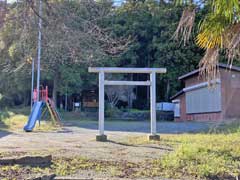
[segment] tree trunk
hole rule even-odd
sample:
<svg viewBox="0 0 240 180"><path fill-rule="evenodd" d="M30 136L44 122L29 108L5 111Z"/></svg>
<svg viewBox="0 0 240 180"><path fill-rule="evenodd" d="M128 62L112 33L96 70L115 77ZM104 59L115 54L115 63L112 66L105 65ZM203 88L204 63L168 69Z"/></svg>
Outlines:
<svg viewBox="0 0 240 180"><path fill-rule="evenodd" d="M128 98L127 96L128 104L128 108L131 109L132 107L132 100L133 102L132 97L133 88L132 87L128 87L127 90L127 94ZM133 81L133 77L131 73L129 76L130 76L130 81Z"/></svg>
<svg viewBox="0 0 240 180"><path fill-rule="evenodd" d="M168 101L169 97L170 89L170 82L168 78L167 83L167 85L165 97L165 101Z"/></svg>
<svg viewBox="0 0 240 180"><path fill-rule="evenodd" d="M24 106L28 106L29 104L29 91L25 91L24 102Z"/></svg>
<svg viewBox="0 0 240 180"><path fill-rule="evenodd" d="M52 96L53 100L54 104L55 103L56 106L57 104L57 92L58 86L59 76L58 72L56 72L54 77L53 84L53 98Z"/></svg>
<svg viewBox="0 0 240 180"><path fill-rule="evenodd" d="M132 107L132 91L129 87L127 94L128 94L128 108L131 109Z"/></svg>
<svg viewBox="0 0 240 180"><path fill-rule="evenodd" d="M165 4L165 1L164 0L160 0L159 3L160 4Z"/></svg>
<svg viewBox="0 0 240 180"><path fill-rule="evenodd" d="M65 97L65 111L67 111L68 107L67 108L68 104L68 96L66 92Z"/></svg>

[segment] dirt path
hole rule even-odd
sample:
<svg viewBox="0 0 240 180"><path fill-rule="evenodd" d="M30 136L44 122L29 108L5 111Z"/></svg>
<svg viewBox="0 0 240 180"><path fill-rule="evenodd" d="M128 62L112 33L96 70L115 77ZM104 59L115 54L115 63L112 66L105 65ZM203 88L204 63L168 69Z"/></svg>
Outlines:
<svg viewBox="0 0 240 180"><path fill-rule="evenodd" d="M149 125L149 122L106 122L106 133L108 136L109 142L95 142L95 136L98 131L96 130L97 126L97 121L85 122L69 122L65 123L65 127L63 129L56 132L38 132L26 133L21 131L12 133L2 132L0 134L0 152L21 152L32 153L36 152L45 153L52 153L57 156L69 156L80 155L91 159L106 160L126 160L130 162L134 162L145 161L145 160L159 158L164 153L169 151L169 147L160 146L155 144L141 145L134 146L125 143L129 136L138 136L145 135ZM171 133L184 133L183 129L187 132L193 132L206 130L209 126L209 125L201 123L169 123L158 123L158 132L166 132L167 130ZM126 129L126 132L121 130Z"/></svg>
<svg viewBox="0 0 240 180"><path fill-rule="evenodd" d="M75 166L87 166L92 163L97 163L104 168L104 170L100 170L92 164L93 169L82 169L74 173L70 173L71 177L92 179L120 179L118 177L138 179L142 176L135 178L130 175L141 171L143 163L148 169L148 162L152 162L152 160L158 159L166 153L172 151L172 147L160 142L161 143L145 143L141 144L129 142L129 138L137 136L147 136L150 128L150 123L146 121L138 122L106 121L105 126L108 142L96 142L95 138L97 133L97 121L69 121L64 123L64 127L60 130L53 132L38 132L34 131L30 133L26 133L21 130L14 132L0 131L0 158L27 155L52 155L55 160L64 158L70 159L84 158L88 160L82 164L81 161ZM157 129L160 134L167 133L171 134L178 133L187 133L207 131L209 128L210 124L204 123L183 123L161 122L157 124ZM33 174L27 172L32 171L25 167L24 167L14 171L17 175L12 174L12 169L7 176L10 179L17 176L18 179L26 179L29 175L36 176ZM66 166L66 160L61 167L61 162L58 164L61 175L72 168ZM6 175L1 175L1 168L0 170L0 179ZM160 177L154 177L153 179L164 179ZM103 164L107 163L107 167ZM2 172L6 173L3 169Z"/></svg>
<svg viewBox="0 0 240 180"><path fill-rule="evenodd" d="M147 159L156 158L162 154L164 150L158 148L153 146L147 146L139 148L138 146L131 146L121 143L126 139L129 134L123 134L118 132L113 134L112 133L108 133L109 142L95 142L95 135L98 131L91 130L79 129L83 133L69 132L58 132L44 133L40 132L36 133L24 133L22 132L18 133L10 134L0 139L0 148L1 152L23 152L32 153L36 152L49 153L53 153L57 156L71 156L80 155L91 159L106 160L127 160L131 162L142 161ZM133 135L141 135L141 133L133 133ZM67 127L66 131L70 130Z"/></svg>

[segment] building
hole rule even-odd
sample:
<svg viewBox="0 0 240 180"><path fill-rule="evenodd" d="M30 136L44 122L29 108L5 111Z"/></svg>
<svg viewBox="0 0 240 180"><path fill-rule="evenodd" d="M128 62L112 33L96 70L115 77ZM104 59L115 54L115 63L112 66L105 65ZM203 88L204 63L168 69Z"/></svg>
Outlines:
<svg viewBox="0 0 240 180"><path fill-rule="evenodd" d="M175 121L187 121L191 120L202 121L218 121L236 118L240 118L240 68L235 66L231 67L231 68L225 64L218 64L220 73L219 78L217 78L213 87L209 87L206 81L199 77L199 70L195 70L184 75L178 78L185 84L185 88L184 88L171 98L172 101L175 105L175 113L174 117Z"/></svg>

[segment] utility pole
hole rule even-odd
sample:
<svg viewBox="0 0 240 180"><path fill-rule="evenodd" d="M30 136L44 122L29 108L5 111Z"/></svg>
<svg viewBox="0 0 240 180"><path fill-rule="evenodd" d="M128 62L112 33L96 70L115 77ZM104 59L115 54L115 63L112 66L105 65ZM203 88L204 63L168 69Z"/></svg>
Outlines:
<svg viewBox="0 0 240 180"><path fill-rule="evenodd" d="M34 84L34 69L35 61L33 57L32 60L32 79L31 92L31 109L32 111L33 103L33 98Z"/></svg>
<svg viewBox="0 0 240 180"><path fill-rule="evenodd" d="M41 62L40 64L41 56L41 42L42 36L41 32L42 28L42 0L39 0L39 16L38 31L38 47L37 62L37 101L41 100L40 99L40 68Z"/></svg>

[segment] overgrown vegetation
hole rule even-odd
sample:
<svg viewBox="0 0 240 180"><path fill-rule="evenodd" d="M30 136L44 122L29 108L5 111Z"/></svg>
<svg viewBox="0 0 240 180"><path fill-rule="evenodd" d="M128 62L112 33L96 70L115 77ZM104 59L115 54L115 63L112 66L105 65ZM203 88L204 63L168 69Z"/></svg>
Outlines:
<svg viewBox="0 0 240 180"><path fill-rule="evenodd" d="M150 162L150 167L138 173L138 176L143 176L150 177L161 176L173 178L189 177L191 179L234 179L240 175L240 133L231 133L225 134L221 134L194 134L172 135L162 135L161 140L159 144L171 147L173 147L173 151L172 151L160 158ZM133 144L144 144L149 143L145 137L139 137L137 138L130 138L128 143ZM157 143L156 141L151 143Z"/></svg>
<svg viewBox="0 0 240 180"><path fill-rule="evenodd" d="M214 128L210 129L210 132L213 133L222 133L226 134L233 133L240 133L240 120L238 119L232 119L234 120L229 120L229 122L226 122L220 125L216 125L216 128Z"/></svg>

